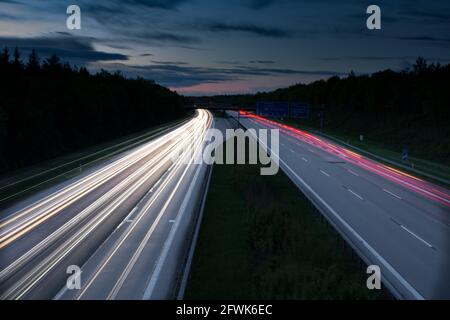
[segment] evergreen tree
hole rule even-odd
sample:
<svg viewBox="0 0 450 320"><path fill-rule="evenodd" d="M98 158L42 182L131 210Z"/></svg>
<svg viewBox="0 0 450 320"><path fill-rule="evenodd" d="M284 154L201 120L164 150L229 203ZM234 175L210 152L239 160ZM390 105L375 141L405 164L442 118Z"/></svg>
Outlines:
<svg viewBox="0 0 450 320"><path fill-rule="evenodd" d="M1 54L0 55L0 66L7 66L9 63L10 56L9 51L7 47L4 47Z"/></svg>
<svg viewBox="0 0 450 320"><path fill-rule="evenodd" d="M32 51L30 55L29 56L27 66L27 70L30 71L34 72L40 69L40 65L39 58L37 54L35 49L32 49Z"/></svg>
<svg viewBox="0 0 450 320"><path fill-rule="evenodd" d="M17 46L16 46L14 51L13 58L14 56L13 65L16 69L21 69L22 67L22 63L20 59L21 55L19 50Z"/></svg>
<svg viewBox="0 0 450 320"><path fill-rule="evenodd" d="M428 66L426 60L422 57L418 57L415 64L414 63L413 69L416 74L421 74L425 73L428 69Z"/></svg>
<svg viewBox="0 0 450 320"><path fill-rule="evenodd" d="M61 64L60 59L56 54L52 54L50 57L45 60L44 66L51 69L57 69L61 67Z"/></svg>

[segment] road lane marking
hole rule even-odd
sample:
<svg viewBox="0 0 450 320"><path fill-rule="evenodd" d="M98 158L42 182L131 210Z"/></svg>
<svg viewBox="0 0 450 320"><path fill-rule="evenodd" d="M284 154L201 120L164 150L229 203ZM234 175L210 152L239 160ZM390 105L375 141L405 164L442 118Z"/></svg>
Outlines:
<svg viewBox="0 0 450 320"><path fill-rule="evenodd" d="M115 299L120 290L142 252L167 209L172 199L178 190L183 180L189 169L189 165L194 163L196 155L199 151L192 156L190 163L184 169L180 178L160 212L152 224L149 230L141 242L131 258L125 269L121 274L118 280L111 291L108 295L107 300ZM159 272L158 267L163 267L160 260L162 256L164 261L167 249L168 241L172 242L173 238L172 230L176 230L181 220L177 220L170 232L168 240L164 244L163 251L161 254L151 280L155 277L155 273L157 274L156 278L158 278ZM187 201L186 198L191 199L190 195L194 187L201 167L199 166L194 177L193 181L189 187L189 189L184 201ZM204 140L205 130L201 131L202 137L196 141L192 143L194 150L198 150ZM179 168L181 168L182 159L190 154L188 154L179 160ZM180 212L182 211L184 202L183 202L180 208ZM208 122L208 129L210 126L210 122ZM149 288L147 286L146 293Z"/></svg>
<svg viewBox="0 0 450 320"><path fill-rule="evenodd" d="M383 189L383 191L387 193L400 200L402 200L402 199L401 197L386 189Z"/></svg>
<svg viewBox="0 0 450 320"><path fill-rule="evenodd" d="M91 221L84 225L78 233L70 237L64 244L57 248L56 252L52 252L50 256L45 258L37 267L20 280L20 284L15 284L13 288L9 289L5 295L14 295L13 299L19 299L23 297L23 295L39 281L74 248L96 228L126 199L133 193L158 170L163 166L160 165L148 171L147 165L141 168L123 181L109 192L115 191L113 190L122 186L120 185L126 182L129 188L109 205ZM131 182L130 178L134 180L133 176L137 176L141 172L147 172L142 178L138 178L136 182ZM45 267L42 273L35 275L36 271ZM164 152L163 156L168 157L170 150ZM11 265L1 271L3 272L11 267ZM19 288L24 285L28 287L24 289ZM130 183L126 181L130 179ZM22 291L17 293L14 291L18 291Z"/></svg>
<svg viewBox="0 0 450 320"><path fill-rule="evenodd" d="M291 153L295 153L295 151L291 149L289 149Z"/></svg>
<svg viewBox="0 0 450 320"><path fill-rule="evenodd" d="M161 272L164 264L166 260L170 249L174 240L175 235L179 227L186 210L188 203L191 199L191 195L197 182L199 178L201 166L200 166L195 170L194 176L185 196L178 211L177 216L176 222L170 231L167 239L164 243L163 249L158 259L158 261L153 272L150 280L145 290L143 295L142 300L149 300L152 295ZM181 178L179 184L184 177L184 173Z"/></svg>
<svg viewBox="0 0 450 320"><path fill-rule="evenodd" d="M330 175L326 172L322 170L319 171L324 175L328 177L330 177Z"/></svg>
<svg viewBox="0 0 450 320"><path fill-rule="evenodd" d="M424 300L424 298L392 265L373 247L348 223L340 216L338 212L333 209L330 204L326 201L316 192L284 161L277 154L273 154L271 148L261 141L260 140L261 145L268 150L269 150L273 157L277 157L286 170L310 193L312 198L320 202L337 220L347 230L351 233L356 240L356 243L359 243L364 247L388 270L415 299ZM354 246L359 247L355 243ZM255 139L259 140L256 136Z"/></svg>
<svg viewBox="0 0 450 320"><path fill-rule="evenodd" d="M347 189L348 191L361 200L364 200L363 197L362 197L358 194L352 190L351 189Z"/></svg>
<svg viewBox="0 0 450 320"><path fill-rule="evenodd" d="M130 226L126 234L123 235L119 243L114 247L113 251L109 253L108 257L104 260L89 281L84 287L82 292L77 296L77 300L81 299L81 298L89 288L93 282L123 244L142 218L145 216L149 209L156 201L163 192L165 190L166 186L170 184L175 175L183 160L188 155L183 155L178 161L171 166L176 170L172 170L172 171L162 183L161 187L153 197L145 205L140 212L143 213L139 215L133 225ZM117 294L113 291L120 290L122 284L118 284L127 277L125 275L123 278L124 272L128 274L128 270L131 263L131 260L121 275L118 281L115 285L113 289L108 296L108 298L113 297ZM149 231L144 238L150 237L153 231L161 218L164 211L162 211L156 218L151 227ZM140 250L142 250L141 246L144 242L147 243L145 238L141 243L137 250L133 255L132 260ZM183 173L183 177L188 169L187 166ZM180 180L175 187L176 190L180 184ZM164 179L160 179L161 182Z"/></svg>
<svg viewBox="0 0 450 320"><path fill-rule="evenodd" d="M407 232L420 241L426 245L431 248L435 248L432 245L413 232L403 225L400 225L401 228Z"/></svg>
<svg viewBox="0 0 450 320"><path fill-rule="evenodd" d="M361 245L368 249L369 252L375 256L377 260L389 270L393 275L415 298L420 300L424 300L424 298L400 273L386 260L379 254L377 250L370 245L363 237L340 216L338 212L337 212L317 193L290 167L281 159L279 159L280 163L284 165L289 172L311 193L313 197L319 201L356 239ZM266 145L264 146L268 149L271 149Z"/></svg>
<svg viewBox="0 0 450 320"><path fill-rule="evenodd" d="M152 148L161 147L170 140L165 141L163 136L139 149L140 151L148 149L148 153L143 155L133 153L122 158L117 161L111 163L104 168L94 172L86 177L79 180L73 184L67 186L60 190L55 192L49 196L39 200L37 204L28 206L11 217L8 217L1 221L0 228L30 212L37 211L37 213L32 215L10 230L5 230L5 237L2 232L0 235L0 248L9 244L28 232L49 218L55 215L65 208L107 181L119 172L128 168L148 156L151 152L149 150L157 150ZM134 156L135 160L129 160L130 156ZM112 169L112 172L107 171ZM76 192L71 194L69 192ZM47 209L45 206L48 204Z"/></svg>
<svg viewBox="0 0 450 320"><path fill-rule="evenodd" d="M347 169L348 172L355 176L357 176L360 177L358 176L360 175L355 172L349 169Z"/></svg>
<svg viewBox="0 0 450 320"><path fill-rule="evenodd" d="M302 157L302 159L303 161L308 162L308 160L306 158Z"/></svg>

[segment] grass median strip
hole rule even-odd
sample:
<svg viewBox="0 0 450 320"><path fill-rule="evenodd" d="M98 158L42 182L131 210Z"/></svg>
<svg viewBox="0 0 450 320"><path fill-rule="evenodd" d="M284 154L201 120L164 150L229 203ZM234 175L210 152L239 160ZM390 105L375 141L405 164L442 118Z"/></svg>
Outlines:
<svg viewBox="0 0 450 320"><path fill-rule="evenodd" d="M284 173L280 172L274 176L259 176L259 165L215 165L185 298L191 299L377 299L382 297L379 292L369 291L366 286L366 274L343 248L342 243L335 234L310 207L308 202Z"/></svg>

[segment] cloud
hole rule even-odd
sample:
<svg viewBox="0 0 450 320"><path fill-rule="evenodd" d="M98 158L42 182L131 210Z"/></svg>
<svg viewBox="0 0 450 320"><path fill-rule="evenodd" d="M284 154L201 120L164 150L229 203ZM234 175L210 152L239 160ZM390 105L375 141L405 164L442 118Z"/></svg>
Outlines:
<svg viewBox="0 0 450 320"><path fill-rule="evenodd" d="M157 31L153 32L143 33L137 32L139 33L133 33L132 36L147 40L152 40L160 42L165 42L183 44L196 44L200 42L198 38L190 36L182 35L169 32L162 32Z"/></svg>
<svg viewBox="0 0 450 320"><path fill-rule="evenodd" d="M219 61L217 61L215 62L219 64L232 65L238 65L243 64L239 61L235 60L232 61L223 60Z"/></svg>
<svg viewBox="0 0 450 320"><path fill-rule="evenodd" d="M174 8L180 4L186 1L187 0L120 0L120 2L125 4L128 5L138 5L151 8L173 9Z"/></svg>
<svg viewBox="0 0 450 320"><path fill-rule="evenodd" d="M14 0L0 0L0 3L16 4L22 4L21 2Z"/></svg>
<svg viewBox="0 0 450 320"><path fill-rule="evenodd" d="M92 44L95 39L88 37L77 37L69 36L64 31L51 36L44 36L31 38L9 37L0 37L0 46L15 47L17 46L23 53L27 53L36 48L37 53L42 57L56 54L65 60L69 60L84 63L106 61L122 60L120 61L128 60L128 56L116 53L109 53L95 50Z"/></svg>
<svg viewBox="0 0 450 320"><path fill-rule="evenodd" d="M235 81L247 79L252 77L269 76L287 76L304 75L317 76L317 78L337 75L342 76L347 74L342 72L322 70L306 70L273 68L262 68L250 66L244 66L225 68L196 67L182 64L165 63L160 63L149 65L126 65L119 63L101 66L111 71L119 69L129 76L139 76L153 80L163 85L173 87L180 87L191 86L208 83L220 83L226 81Z"/></svg>
<svg viewBox="0 0 450 320"><path fill-rule="evenodd" d="M186 62L172 61L174 62L170 61L162 61L152 60L151 62L155 64L164 65L179 65L179 66L183 65L187 65L190 64Z"/></svg>
<svg viewBox="0 0 450 320"><path fill-rule="evenodd" d="M406 11L402 12L404 14L415 18L424 19L436 22L444 22L449 23L450 19L450 13L446 10L445 9L438 11L439 10L433 11L428 11L415 9L411 9Z"/></svg>
<svg viewBox="0 0 450 320"><path fill-rule="evenodd" d="M288 31L278 28L261 27L253 25L241 24L232 24L216 23L212 23L207 26L208 30L212 32L242 32L249 33L265 37L284 38L288 37L291 35Z"/></svg>
<svg viewBox="0 0 450 320"><path fill-rule="evenodd" d="M275 64L276 62L277 61L269 60L251 60L253 61L249 61L249 63L254 64Z"/></svg>
<svg viewBox="0 0 450 320"><path fill-rule="evenodd" d="M88 2L85 7L86 7L90 14L96 15L124 13L131 8L140 10L144 9L155 9L170 10L174 10L181 4L187 0L110 0L106 2L98 1L94 4Z"/></svg>
<svg viewBox="0 0 450 320"><path fill-rule="evenodd" d="M450 42L450 38L442 38L431 36L401 36L395 38L401 40L415 41L419 41L436 42Z"/></svg>
<svg viewBox="0 0 450 320"><path fill-rule="evenodd" d="M247 4L247 6L253 9L257 10L262 9L269 6L276 1L272 0L250 0Z"/></svg>

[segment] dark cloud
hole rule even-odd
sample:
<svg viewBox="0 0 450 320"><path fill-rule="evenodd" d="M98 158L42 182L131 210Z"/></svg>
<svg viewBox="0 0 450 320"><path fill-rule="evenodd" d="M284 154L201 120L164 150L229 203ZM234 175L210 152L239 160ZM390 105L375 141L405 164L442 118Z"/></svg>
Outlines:
<svg viewBox="0 0 450 320"><path fill-rule="evenodd" d="M411 17L433 21L438 22L443 22L450 23L450 11L449 13L447 8L447 10L433 11L429 11L414 9L409 9L411 10L402 11L403 14Z"/></svg>
<svg viewBox="0 0 450 320"><path fill-rule="evenodd" d="M305 75L311 75L323 77L327 77L335 75L343 76L347 74L335 71L284 69L280 68L263 68L244 66L229 68L215 68L197 67L173 64L174 63L165 64L160 64L141 66L129 66L122 64L115 64L108 67L112 71L116 69L122 70L127 74L134 76L141 76L155 81L163 85L175 87L191 86L206 83L217 83L225 81L233 81L245 79L246 77L259 76Z"/></svg>
<svg viewBox="0 0 450 320"><path fill-rule="evenodd" d="M16 16L4 13L0 13L0 20L18 20L20 19Z"/></svg>
<svg viewBox="0 0 450 320"><path fill-rule="evenodd" d="M409 59L412 57L405 57L385 56L348 56L346 57L325 57L319 58L319 60L328 61L341 61L354 60L375 61L384 61L395 60L393 61Z"/></svg>
<svg viewBox="0 0 450 320"><path fill-rule="evenodd" d="M136 5L151 8L172 9L176 8L178 5L186 1L187 0L120 0L120 4L121 3L125 5Z"/></svg>
<svg viewBox="0 0 450 320"><path fill-rule="evenodd" d="M4 3L15 4L22 4L21 2L14 0L0 0L0 3Z"/></svg>
<svg viewBox="0 0 450 320"><path fill-rule="evenodd" d="M252 64L275 64L276 62L277 61L269 60L251 60L253 61L248 61Z"/></svg>
<svg viewBox="0 0 450 320"><path fill-rule="evenodd" d="M55 53L65 60L87 63L92 62L122 60L128 60L127 56L121 54L96 51L91 43L95 40L93 38L68 36L63 32L59 33L55 33L55 35L46 37L46 36L30 38L8 37L0 37L0 46L17 47L24 53L30 52L33 49L37 49L36 50L40 56L48 56Z"/></svg>
<svg viewBox="0 0 450 320"><path fill-rule="evenodd" d="M353 61L357 60L368 61L391 61L404 63L410 61L408 62L413 62L419 57L415 56L349 56L345 57L324 57L317 59L324 61ZM441 58L425 56L425 59L431 62L446 62L450 61L450 57Z"/></svg>
<svg viewBox="0 0 450 320"><path fill-rule="evenodd" d="M419 41L436 42L450 42L450 38L442 38L431 36L401 36L395 38L401 40L415 41Z"/></svg>
<svg viewBox="0 0 450 320"><path fill-rule="evenodd" d="M258 10L269 6L276 1L273 0L251 0L247 2L247 6L253 9L254 9Z"/></svg>
<svg viewBox="0 0 450 320"><path fill-rule="evenodd" d="M219 64L232 65L238 65L243 64L239 61L227 61L221 60L223 61L217 61L215 62Z"/></svg>
<svg viewBox="0 0 450 320"><path fill-rule="evenodd" d="M242 24L232 24L216 23L212 23L207 26L207 30L214 32L244 32L266 37L281 38L290 37L291 33L285 30L279 28L259 27L261 26Z"/></svg>
<svg viewBox="0 0 450 320"><path fill-rule="evenodd" d="M174 61L162 61L152 60L151 62L155 64L164 65L179 65L179 66L183 65L187 65L190 64L186 62Z"/></svg>
<svg viewBox="0 0 450 320"><path fill-rule="evenodd" d="M131 9L136 8L140 10L145 9L153 9L174 10L181 4L188 0L110 0L105 3L98 1L94 4L90 3L85 6L90 14L95 15L111 14L124 13Z"/></svg>
<svg viewBox="0 0 450 320"><path fill-rule="evenodd" d="M138 37L142 39L148 40L152 40L160 42L165 42L181 44L196 44L201 42L198 38L190 36L182 35L169 32L160 32L154 31L156 32L140 33L134 33L133 36Z"/></svg>

